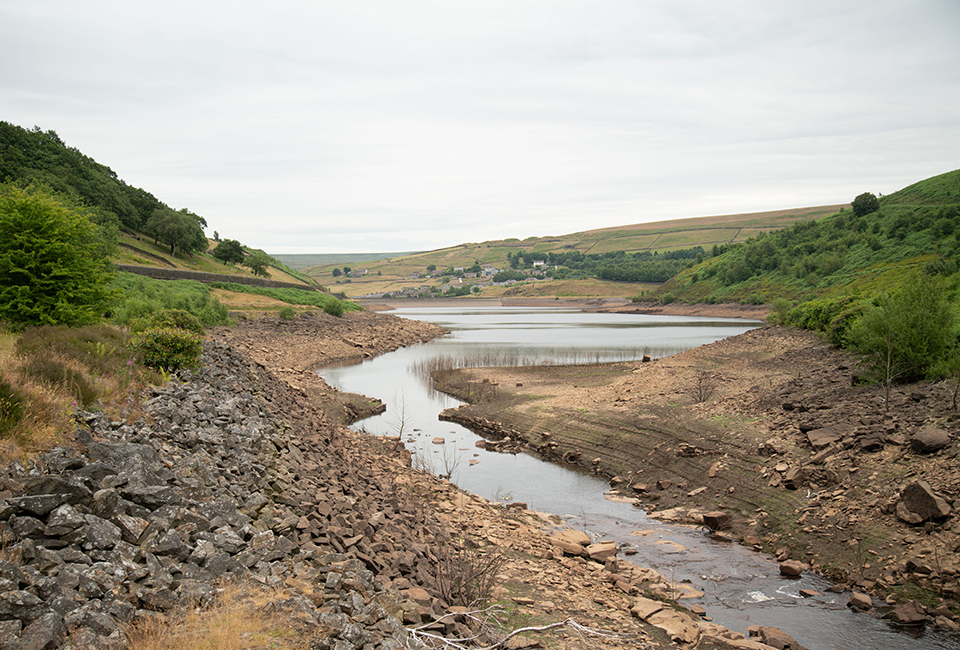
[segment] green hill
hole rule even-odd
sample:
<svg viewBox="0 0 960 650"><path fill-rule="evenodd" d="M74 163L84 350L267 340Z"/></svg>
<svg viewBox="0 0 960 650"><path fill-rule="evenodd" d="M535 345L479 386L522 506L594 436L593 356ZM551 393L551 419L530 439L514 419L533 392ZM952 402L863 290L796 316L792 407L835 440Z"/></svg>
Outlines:
<svg viewBox="0 0 960 650"><path fill-rule="evenodd" d="M652 293L650 298L694 302L771 302L775 297L799 301L856 294L870 296L899 285L911 269L924 268L948 275L956 271L956 259L960 253L960 170L954 170L914 184L895 193L879 198L879 210L857 215L850 207L818 220L802 222L781 230L756 236L738 245L721 247L716 255L693 267L684 269Z"/></svg>
<svg viewBox="0 0 960 650"><path fill-rule="evenodd" d="M184 209L176 211L147 191L127 184L111 169L69 146L53 130L43 131L38 127L29 130L0 120L0 182L38 185L73 202L87 206L95 221L117 238L118 247L113 261L123 264L158 267L232 275L251 275L250 270L231 264L223 264L206 252L216 247L217 242L209 240L202 234L207 225L203 218ZM196 235L192 249L172 255L169 245L158 245L152 220L158 213L184 219L191 223ZM292 283L313 284L309 278L284 266L282 262L271 258L271 279ZM247 248L247 254L257 251Z"/></svg>

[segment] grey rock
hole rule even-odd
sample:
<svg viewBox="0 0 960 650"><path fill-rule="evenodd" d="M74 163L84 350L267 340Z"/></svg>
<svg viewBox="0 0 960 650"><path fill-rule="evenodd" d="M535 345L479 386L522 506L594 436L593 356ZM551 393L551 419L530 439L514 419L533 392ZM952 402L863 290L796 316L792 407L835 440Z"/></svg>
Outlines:
<svg viewBox="0 0 960 650"><path fill-rule="evenodd" d="M52 536L60 536L65 535L79 528L87 523L83 515L73 506L65 503L54 509L49 515L47 519L47 532Z"/></svg>
<svg viewBox="0 0 960 650"><path fill-rule="evenodd" d="M57 614L51 612L42 615L24 629L20 638L20 647L24 650L52 650L61 646L65 641L67 634L67 629Z"/></svg>
<svg viewBox="0 0 960 650"><path fill-rule="evenodd" d="M5 619L14 618L31 622L40 617L46 610L46 606L39 597L27 591L18 590L0 593L0 617Z"/></svg>
<svg viewBox="0 0 960 650"><path fill-rule="evenodd" d="M120 528L111 522L91 514L86 516L87 524L76 533L78 541L85 550L96 549L108 549L113 547L120 541L122 536Z"/></svg>

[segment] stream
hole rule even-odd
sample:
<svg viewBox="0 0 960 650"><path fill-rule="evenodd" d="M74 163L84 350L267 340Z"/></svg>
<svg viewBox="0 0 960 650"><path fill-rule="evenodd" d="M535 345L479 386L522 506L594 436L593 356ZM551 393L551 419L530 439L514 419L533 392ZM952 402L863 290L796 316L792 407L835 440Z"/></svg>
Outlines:
<svg viewBox="0 0 960 650"><path fill-rule="evenodd" d="M644 354L659 358L747 331L763 323L733 319L589 313L570 308L476 306L402 308L390 313L401 317L435 323L452 331L450 335L359 363L324 367L317 372L334 388L376 397L388 404L386 412L353 425L373 435L400 435L414 456L414 466L445 476L463 489L493 501L524 501L530 509L557 514L573 527L585 530L595 538L611 539L634 548L637 554L618 557L656 570L672 581L686 581L705 596L683 604L700 603L715 622L742 633L750 625L774 626L786 631L810 650L870 649L957 649L960 638L929 629L899 627L868 614L857 614L846 608L847 594L828 593L829 581L809 573L798 579L783 578L774 559L735 544L716 540L705 531L658 522L633 505L603 498L610 485L598 476L541 460L533 454L500 454L475 447L480 436L456 424L438 420L439 412L462 402L434 390L422 369L424 362L442 355L464 365L490 366L589 363L639 359ZM824 595L812 598L801 598L799 589L811 589ZM444 438L444 444L434 444L434 438Z"/></svg>

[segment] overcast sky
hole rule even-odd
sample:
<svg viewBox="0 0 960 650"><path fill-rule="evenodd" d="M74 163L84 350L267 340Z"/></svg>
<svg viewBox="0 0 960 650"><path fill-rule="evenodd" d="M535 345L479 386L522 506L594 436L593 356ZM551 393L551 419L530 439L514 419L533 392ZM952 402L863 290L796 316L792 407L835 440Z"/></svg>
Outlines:
<svg viewBox="0 0 960 650"><path fill-rule="evenodd" d="M0 119L28 128L54 129L65 141L176 209L185 207L207 218L209 230L272 253L408 251L511 237L544 236L648 221L848 202L861 192L889 193L924 178L960 167L960 2L953 0L706 1L342 0L204 1L0 0Z"/></svg>

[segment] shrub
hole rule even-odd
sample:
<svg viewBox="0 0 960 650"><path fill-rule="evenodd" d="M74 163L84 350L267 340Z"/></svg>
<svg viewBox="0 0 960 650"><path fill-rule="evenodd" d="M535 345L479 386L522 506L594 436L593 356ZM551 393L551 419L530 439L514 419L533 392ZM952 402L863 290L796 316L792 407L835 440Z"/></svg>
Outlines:
<svg viewBox="0 0 960 650"><path fill-rule="evenodd" d="M345 309L343 301L332 297L324 303L323 308L324 312L335 317L342 317Z"/></svg>
<svg viewBox="0 0 960 650"><path fill-rule="evenodd" d="M99 397L99 391L84 373L70 366L68 361L49 352L33 355L22 364L21 369L25 374L49 385L58 386L73 394L81 406L86 407L96 402Z"/></svg>
<svg viewBox="0 0 960 650"><path fill-rule="evenodd" d="M660 299L663 304L669 304L675 301L675 295L671 292L667 292L661 295Z"/></svg>
<svg viewBox="0 0 960 650"><path fill-rule="evenodd" d="M287 320L291 320L296 316L296 312L292 306L284 306L279 310L278 315L281 319Z"/></svg>
<svg viewBox="0 0 960 650"><path fill-rule="evenodd" d="M136 334L131 338L130 347L141 355L142 362L148 366L169 371L187 368L193 369L200 367L200 358L203 348L203 341L199 334L178 328L150 328Z"/></svg>
<svg viewBox="0 0 960 650"><path fill-rule="evenodd" d="M945 280L940 276L917 273L897 291L878 298L850 328L849 337L852 347L864 357L864 362L878 379L887 385L901 381L913 381L932 374L938 363L955 351L958 331L958 318L956 310L947 294Z"/></svg>
<svg viewBox="0 0 960 650"><path fill-rule="evenodd" d="M0 376L0 437L5 436L23 417L24 412L23 405L23 399L15 387Z"/></svg>
<svg viewBox="0 0 960 650"><path fill-rule="evenodd" d="M199 319L185 310L179 309L166 309L154 313L147 317L134 319L128 324L132 332L141 332L147 329L156 329L177 328L203 335L205 330Z"/></svg>
<svg viewBox="0 0 960 650"><path fill-rule="evenodd" d="M792 306L792 302L782 297L776 297L771 304L771 310L766 319L773 324L782 325L786 324L787 320L787 316Z"/></svg>

